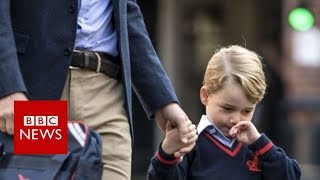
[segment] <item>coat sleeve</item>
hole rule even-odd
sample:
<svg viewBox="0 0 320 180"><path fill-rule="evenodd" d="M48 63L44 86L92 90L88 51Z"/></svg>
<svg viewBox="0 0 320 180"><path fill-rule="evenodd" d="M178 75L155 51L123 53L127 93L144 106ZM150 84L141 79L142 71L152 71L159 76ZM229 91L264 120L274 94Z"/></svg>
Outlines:
<svg viewBox="0 0 320 180"><path fill-rule="evenodd" d="M160 107L169 103L174 102L178 102L177 98L172 85L157 55L147 32L142 14L138 5L135 0L128 0L127 9L127 18L129 42L130 55L130 59L132 82L132 86L149 118L151 118L156 110Z"/></svg>
<svg viewBox="0 0 320 180"><path fill-rule="evenodd" d="M259 163L259 165L263 174L263 179L268 180L280 179L283 180L299 180L301 177L301 171L299 166L296 160L292 159L291 159L285 154L284 150L276 146L269 140L265 134L262 134L262 135L256 142L249 146L249 150L250 149L258 155Z"/></svg>
<svg viewBox="0 0 320 180"><path fill-rule="evenodd" d="M169 180L183 180L187 179L187 171L189 166L192 162L194 152L192 151L184 156L184 158L182 162L177 162L177 158L176 160L173 155L169 155L165 153L162 149L160 144L158 150L152 159L148 169L147 180L164 180L162 179Z"/></svg>
<svg viewBox="0 0 320 180"><path fill-rule="evenodd" d="M0 3L0 99L5 96L15 92L26 92L26 90L20 70L14 38L11 24L10 11L10 4L11 0L1 0Z"/></svg>

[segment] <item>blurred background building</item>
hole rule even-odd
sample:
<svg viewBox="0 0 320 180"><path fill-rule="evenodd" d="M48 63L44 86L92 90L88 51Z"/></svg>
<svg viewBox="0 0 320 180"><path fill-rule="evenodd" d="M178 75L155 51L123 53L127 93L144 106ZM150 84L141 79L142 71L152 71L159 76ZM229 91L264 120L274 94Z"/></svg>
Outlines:
<svg viewBox="0 0 320 180"><path fill-rule="evenodd" d="M199 91L207 62L218 47L234 44L239 44L255 51L262 56L265 66L268 86L266 96L257 108L254 118L254 122L261 132L265 132L276 145L283 147L290 157L297 159L303 171L303 180L316 180L320 179L320 123L320 0L234 0L138 0L147 25L148 32L164 66L172 81L183 108L193 122L197 123L204 112L204 109L199 100ZM134 112L135 144L133 152L133 159L132 180L144 179L151 157L164 135L159 131L156 122L148 120L136 97L134 97ZM310 30L300 31L291 28L288 21L289 12L302 3L312 12L316 22Z"/></svg>

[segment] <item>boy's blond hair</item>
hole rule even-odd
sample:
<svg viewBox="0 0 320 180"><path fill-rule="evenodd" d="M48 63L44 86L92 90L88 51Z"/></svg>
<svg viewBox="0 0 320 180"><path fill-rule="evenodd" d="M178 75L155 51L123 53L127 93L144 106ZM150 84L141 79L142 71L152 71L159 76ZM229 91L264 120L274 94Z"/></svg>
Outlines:
<svg viewBox="0 0 320 180"><path fill-rule="evenodd" d="M213 55L208 64L204 77L203 84L208 90L210 94L215 93L220 90L223 86L225 81L229 79L233 79L241 85L247 97L251 102L256 103L260 101L263 97L265 93L266 86L265 77L260 57L256 53L245 48L237 45L233 45L228 47L224 47L220 49Z"/></svg>

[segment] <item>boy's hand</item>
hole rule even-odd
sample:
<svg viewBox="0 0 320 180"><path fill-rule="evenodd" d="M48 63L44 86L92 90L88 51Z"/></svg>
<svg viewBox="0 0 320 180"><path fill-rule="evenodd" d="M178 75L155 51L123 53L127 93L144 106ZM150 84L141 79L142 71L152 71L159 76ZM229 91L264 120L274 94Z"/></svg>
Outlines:
<svg viewBox="0 0 320 180"><path fill-rule="evenodd" d="M164 132L166 132L167 125L171 125L170 129L173 128L177 127L179 133L178 136L180 137L180 141L184 143L187 143L187 139L188 127L186 126L186 122L189 121L188 117L186 114L177 103L170 103L158 109L155 113L155 119L160 129Z"/></svg>
<svg viewBox="0 0 320 180"><path fill-rule="evenodd" d="M172 127L169 122L166 127L166 133L165 138L162 144L162 148L165 153L170 154L174 154L177 158L182 156L191 151L195 145L196 139L197 141L198 136L196 132L196 126L189 120L185 122L188 129L187 137L188 139L187 143L182 143L179 137L179 133L177 128L172 128Z"/></svg>
<svg viewBox="0 0 320 180"><path fill-rule="evenodd" d="M231 136L236 138L238 142L239 142L250 145L251 144L255 142L261 135L253 124L249 121L240 121L230 129L229 133Z"/></svg>

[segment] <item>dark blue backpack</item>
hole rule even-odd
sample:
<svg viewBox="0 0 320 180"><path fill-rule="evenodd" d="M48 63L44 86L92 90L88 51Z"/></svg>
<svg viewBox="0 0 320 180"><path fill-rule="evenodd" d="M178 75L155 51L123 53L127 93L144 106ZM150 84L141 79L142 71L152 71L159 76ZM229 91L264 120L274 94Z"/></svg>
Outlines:
<svg viewBox="0 0 320 180"><path fill-rule="evenodd" d="M101 137L95 132L90 129L83 123L77 121L68 123L68 154L46 155L13 155L13 136L0 132L0 180L100 180L102 175L103 168L102 157L102 144Z"/></svg>

